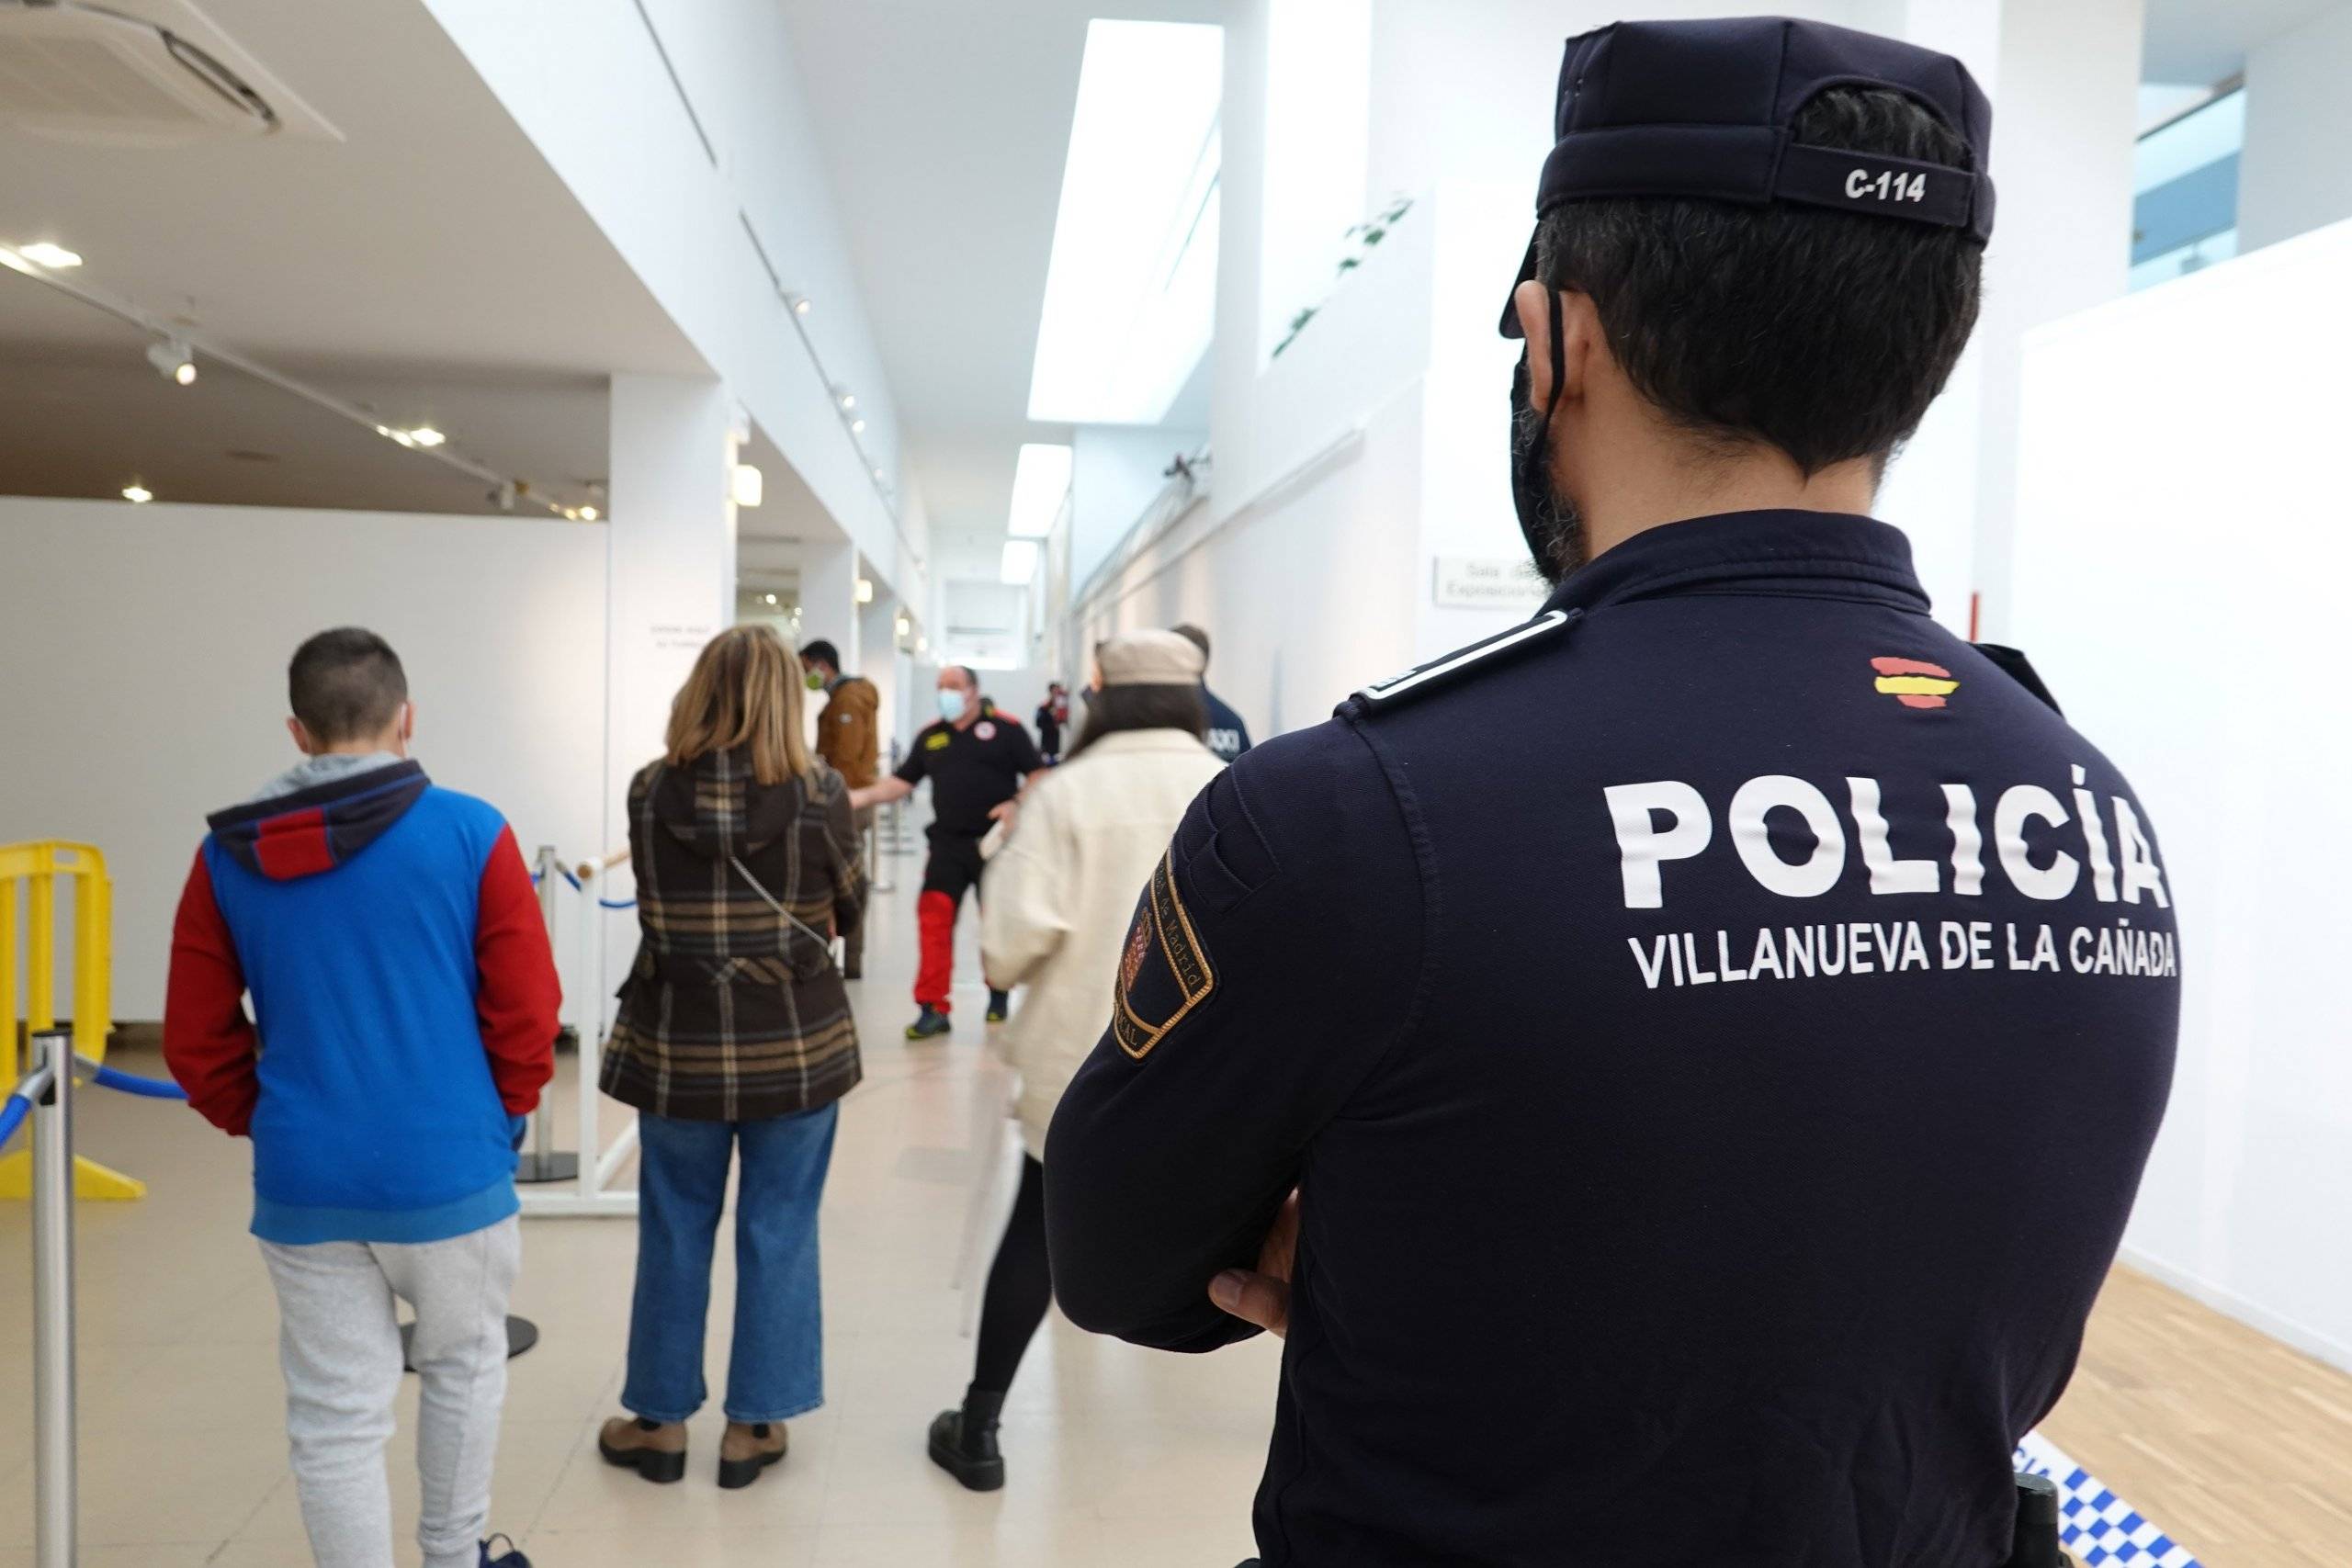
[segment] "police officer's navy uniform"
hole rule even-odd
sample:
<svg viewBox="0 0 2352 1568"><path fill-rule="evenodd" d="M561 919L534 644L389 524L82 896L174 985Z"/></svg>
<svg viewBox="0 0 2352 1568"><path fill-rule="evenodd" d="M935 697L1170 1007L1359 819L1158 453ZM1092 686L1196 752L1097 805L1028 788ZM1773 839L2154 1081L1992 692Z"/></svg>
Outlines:
<svg viewBox="0 0 2352 1568"><path fill-rule="evenodd" d="M1767 511L1683 521L1635 535L1570 576L1526 626L1351 699L1331 722L1254 748L1196 801L1141 902L1122 961L1112 1027L1063 1100L1046 1146L1051 1254L1060 1303L1080 1325L1170 1350L1207 1351L1254 1332L1206 1299L1215 1274L1253 1266L1277 1205L1295 1188L1303 1211L1277 1421L1254 1522L1267 1568L1572 1564L1620 1568L1994 1568L2012 1543L2011 1447L2058 1399L2124 1222L2169 1087L2178 998L2173 899L2149 818L2121 774L2017 672L1935 623L1898 530L1861 516Z"/></svg>

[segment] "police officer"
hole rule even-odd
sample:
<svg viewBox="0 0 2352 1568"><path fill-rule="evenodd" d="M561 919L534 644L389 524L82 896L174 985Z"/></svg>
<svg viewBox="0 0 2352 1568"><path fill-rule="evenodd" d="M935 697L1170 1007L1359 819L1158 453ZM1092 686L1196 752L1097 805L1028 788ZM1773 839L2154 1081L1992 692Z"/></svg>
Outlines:
<svg viewBox="0 0 2352 1568"><path fill-rule="evenodd" d="M918 908L920 962L913 989L920 1014L905 1032L909 1040L934 1039L951 1032L954 931L962 898L979 886L983 866L981 842L995 822L1007 817L1026 780L1045 765L1025 728L995 708L980 692L977 674L967 667L951 665L941 670L936 685L941 717L919 732L905 760L891 776L850 795L854 808L906 799L925 778L932 782L933 821L926 831L927 855ZM1000 1023L1009 1015L1009 996L991 987L986 1021Z"/></svg>
<svg viewBox="0 0 2352 1568"><path fill-rule="evenodd" d="M1230 764L1252 747L1246 724L1238 712L1207 688L1204 681L1201 692L1209 714L1209 727L1204 741L1221 761ZM1170 628L1197 646L1205 663L1211 653L1210 638L1204 629L1186 623Z"/></svg>
<svg viewBox="0 0 2352 1568"><path fill-rule="evenodd" d="M1883 466L1941 388L1973 327L1992 210L1986 100L1954 59L1825 25L1758 20L1622 24L1570 40L1532 250L1505 326L1529 341L1514 392L1514 479L1529 544L1557 589L1528 625L1356 694L1330 723L1261 744L1203 793L1142 897L1118 976L1113 1025L1063 1100L1046 1146L1050 1250L1059 1301L1080 1325L1163 1348L1204 1352L1268 1327L1289 1336L1256 1533L1267 1568L1589 1564L1618 1568L1996 1568L2013 1551L2012 1445L2057 1401L2124 1223L2169 1087L2178 1001L2172 892L2146 813L2120 773L2046 702L2013 654L1971 648L1931 620L1901 532L1867 517ZM1479 738L1514 735L1512 766L1498 774Z"/></svg>

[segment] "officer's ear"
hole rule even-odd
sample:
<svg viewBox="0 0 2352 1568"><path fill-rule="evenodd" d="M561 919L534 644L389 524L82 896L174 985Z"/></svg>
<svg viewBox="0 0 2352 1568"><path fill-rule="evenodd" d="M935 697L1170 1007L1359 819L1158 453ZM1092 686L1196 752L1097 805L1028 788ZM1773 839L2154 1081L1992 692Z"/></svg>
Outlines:
<svg viewBox="0 0 2352 1568"><path fill-rule="evenodd" d="M1576 290L1550 291L1552 307L1560 312L1562 358L1566 378L1561 404L1575 403L1584 398L1595 354L1607 352L1592 298ZM1544 284L1532 279L1520 283L1512 298L1524 335L1530 370L1530 397L1534 409L1552 409L1555 376L1561 372L1553 365L1553 333Z"/></svg>

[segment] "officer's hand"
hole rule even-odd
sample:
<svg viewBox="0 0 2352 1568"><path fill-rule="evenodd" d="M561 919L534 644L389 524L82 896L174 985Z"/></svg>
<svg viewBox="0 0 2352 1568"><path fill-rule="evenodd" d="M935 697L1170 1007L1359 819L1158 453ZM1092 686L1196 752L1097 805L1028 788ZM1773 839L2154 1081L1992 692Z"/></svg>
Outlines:
<svg viewBox="0 0 2352 1568"><path fill-rule="evenodd" d="M1291 1284L1299 1223L1299 1199L1295 1190L1281 1207L1261 1249L1256 1271L1235 1269L1219 1274L1208 1284L1211 1300L1223 1311L1280 1337L1286 1337L1291 1298Z"/></svg>
<svg viewBox="0 0 2352 1568"><path fill-rule="evenodd" d="M989 810L989 817L991 821L1012 823L1017 816L1019 806L1019 796L1000 803Z"/></svg>

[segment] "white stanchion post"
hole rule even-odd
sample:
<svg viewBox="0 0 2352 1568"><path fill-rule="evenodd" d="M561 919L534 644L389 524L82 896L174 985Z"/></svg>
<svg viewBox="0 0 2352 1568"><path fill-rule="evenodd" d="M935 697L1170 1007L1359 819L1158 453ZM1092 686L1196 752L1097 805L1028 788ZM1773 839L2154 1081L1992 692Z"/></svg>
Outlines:
<svg viewBox="0 0 2352 1568"><path fill-rule="evenodd" d="M70 1032L51 1030L31 1039L36 1080L31 1117L34 1278L36 1495L35 1568L74 1568L77 1554L76 1441L74 1222L74 1174L71 1119L73 1062Z"/></svg>

